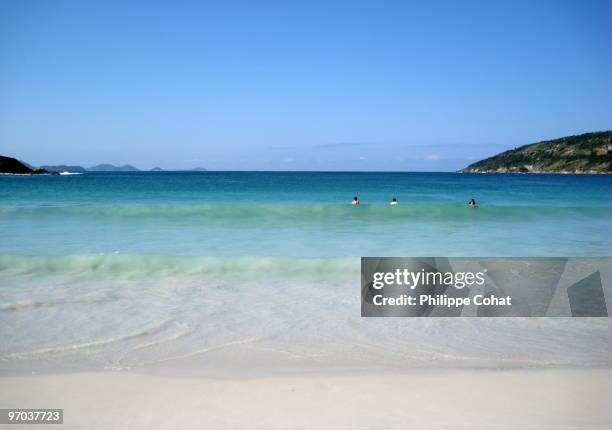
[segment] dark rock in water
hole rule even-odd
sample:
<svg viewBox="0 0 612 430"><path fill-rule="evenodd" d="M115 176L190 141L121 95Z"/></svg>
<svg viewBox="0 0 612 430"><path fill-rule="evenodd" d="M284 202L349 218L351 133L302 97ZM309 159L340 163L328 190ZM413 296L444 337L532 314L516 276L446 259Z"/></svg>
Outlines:
<svg viewBox="0 0 612 430"><path fill-rule="evenodd" d="M31 168L28 167L23 163L14 158L2 156L0 156L0 173L19 174L30 174L34 172Z"/></svg>
<svg viewBox="0 0 612 430"><path fill-rule="evenodd" d="M50 172L43 168L37 168L33 169L29 167L24 163L14 158L2 156L0 156L0 173L13 174L49 174Z"/></svg>

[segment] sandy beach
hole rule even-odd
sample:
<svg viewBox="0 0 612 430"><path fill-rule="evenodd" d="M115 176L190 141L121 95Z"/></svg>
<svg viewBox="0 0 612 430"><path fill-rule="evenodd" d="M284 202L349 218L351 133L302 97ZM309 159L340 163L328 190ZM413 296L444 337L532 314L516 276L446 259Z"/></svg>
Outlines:
<svg viewBox="0 0 612 430"><path fill-rule="evenodd" d="M612 371L608 369L550 369L546 370L433 370L392 373L352 373L314 374L233 379L189 378L178 378L119 372L76 373L56 375L0 378L0 403L5 407L48 407L64 409L64 429L138 429L142 428L165 429L205 428L210 429L470 429L607 429L612 426Z"/></svg>

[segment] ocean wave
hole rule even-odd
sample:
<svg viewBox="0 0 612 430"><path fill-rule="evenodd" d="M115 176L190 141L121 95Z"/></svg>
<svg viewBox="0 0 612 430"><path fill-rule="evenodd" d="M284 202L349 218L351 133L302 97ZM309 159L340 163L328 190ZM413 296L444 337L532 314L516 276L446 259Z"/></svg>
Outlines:
<svg viewBox="0 0 612 430"><path fill-rule="evenodd" d="M138 337L150 335L158 333L168 327L173 321L166 319L134 330L134 331L121 335L104 339L91 340L80 343L54 347L44 348L28 351L11 353L0 355L0 360L7 360L28 358L66 353L77 352L81 350L103 346L114 343L119 342Z"/></svg>
<svg viewBox="0 0 612 430"><path fill-rule="evenodd" d="M294 273L303 273L329 275L351 273L359 273L359 258L339 258L299 259L264 257L216 257L182 256L163 254L133 253L104 253L93 254L58 256L34 256L0 255L0 274L11 276L31 274L39 276L57 273L62 274L91 276L95 275L108 276L126 276L133 277L142 276L146 279L153 275L170 275L185 274L192 275L205 274L276 273L290 276ZM9 306L36 306L36 303L22 303Z"/></svg>
<svg viewBox="0 0 612 430"><path fill-rule="evenodd" d="M246 345L253 344L268 338L268 336L257 336L253 337L234 340L211 346L206 347L178 355L165 357L154 360L146 361L139 363L140 366L159 364L166 362L194 357L227 348Z"/></svg>
<svg viewBox="0 0 612 430"><path fill-rule="evenodd" d="M273 204L199 205L189 204L155 205L133 204L105 206L56 206L34 207L0 206L0 216L13 216L44 217L57 216L86 217L191 221L195 222L230 225L253 224L303 224L340 223L354 221L377 222L434 221L475 221L509 219L522 220L536 218L555 217L612 217L612 207L578 206L519 206L482 205L476 208L470 208L462 204L448 204L437 204L400 205L392 207L387 205L362 205L355 207L347 205L289 205Z"/></svg>
<svg viewBox="0 0 612 430"><path fill-rule="evenodd" d="M105 296L101 297L85 298L77 300L72 300L68 299L64 300L21 300L13 302L4 303L0 303L0 311L16 311L26 309L63 305L80 304L95 304L109 302L114 299L111 297Z"/></svg>
<svg viewBox="0 0 612 430"><path fill-rule="evenodd" d="M185 337L193 333L195 329L185 326L177 332L165 337L159 339L155 339L135 346L131 349L131 352L150 348L169 343Z"/></svg>

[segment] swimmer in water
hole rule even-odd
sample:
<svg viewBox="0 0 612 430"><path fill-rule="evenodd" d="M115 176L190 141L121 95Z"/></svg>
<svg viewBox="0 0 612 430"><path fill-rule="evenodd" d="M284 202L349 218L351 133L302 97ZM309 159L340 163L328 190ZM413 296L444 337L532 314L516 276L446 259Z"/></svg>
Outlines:
<svg viewBox="0 0 612 430"><path fill-rule="evenodd" d="M359 205L360 203L360 202L357 196L355 196L351 204L354 205Z"/></svg>
<svg viewBox="0 0 612 430"><path fill-rule="evenodd" d="M393 205L397 205L400 203L396 200L398 199L394 197L390 203L388 204Z"/></svg>
<svg viewBox="0 0 612 430"><path fill-rule="evenodd" d="M468 206L471 207L476 207L477 205L475 199L472 198L468 203Z"/></svg>

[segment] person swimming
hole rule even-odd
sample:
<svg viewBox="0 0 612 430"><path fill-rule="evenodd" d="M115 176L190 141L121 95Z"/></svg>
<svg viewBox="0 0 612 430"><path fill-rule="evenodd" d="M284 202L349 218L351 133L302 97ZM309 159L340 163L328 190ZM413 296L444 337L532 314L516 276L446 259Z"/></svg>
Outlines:
<svg viewBox="0 0 612 430"><path fill-rule="evenodd" d="M390 203L388 204L393 205L397 205L400 203L396 200L398 199L394 197Z"/></svg>
<svg viewBox="0 0 612 430"><path fill-rule="evenodd" d="M357 196L355 196L351 204L354 205L359 205L360 203L360 202Z"/></svg>
<svg viewBox="0 0 612 430"><path fill-rule="evenodd" d="M477 205L475 199L474 200L473 198L469 200L468 205L470 207L476 207Z"/></svg>

